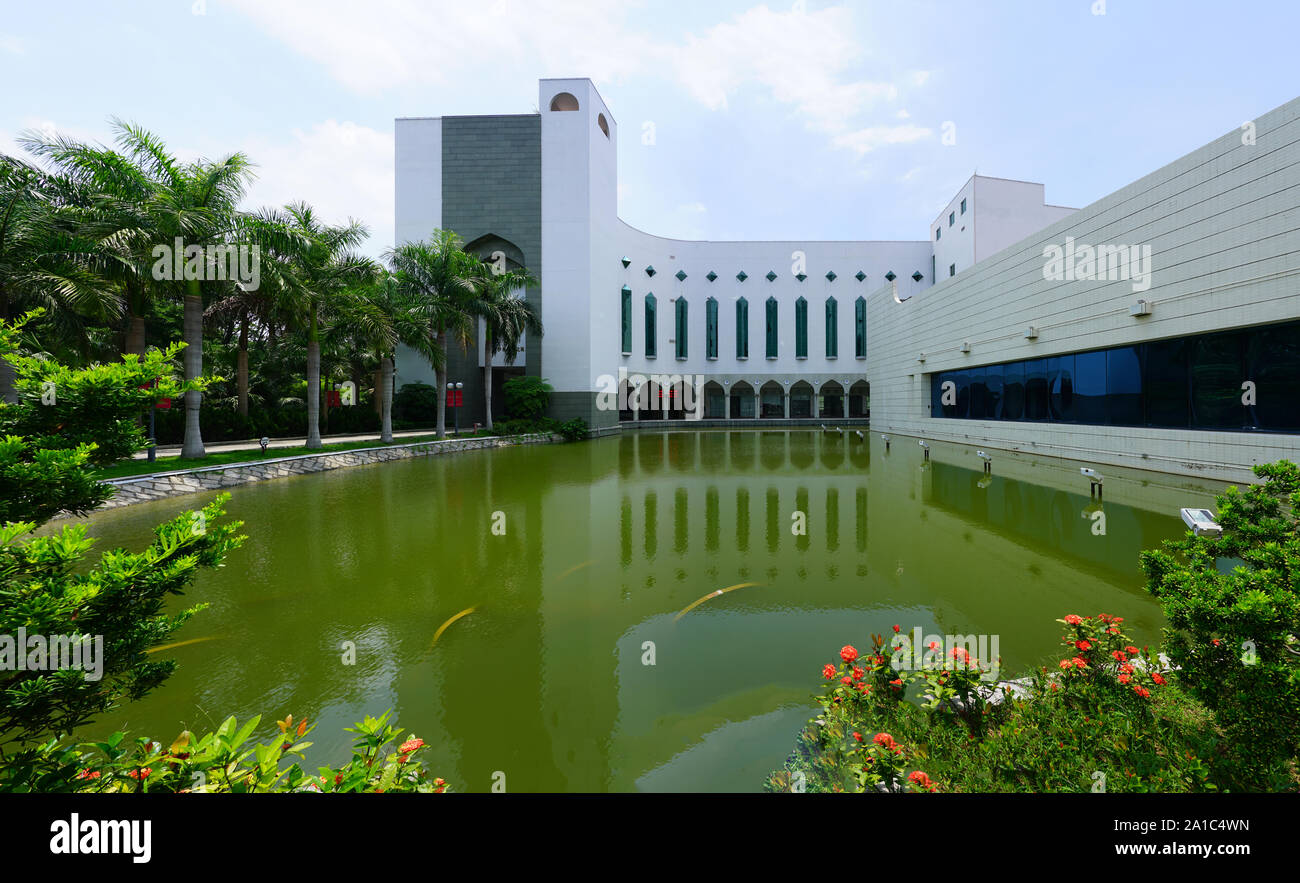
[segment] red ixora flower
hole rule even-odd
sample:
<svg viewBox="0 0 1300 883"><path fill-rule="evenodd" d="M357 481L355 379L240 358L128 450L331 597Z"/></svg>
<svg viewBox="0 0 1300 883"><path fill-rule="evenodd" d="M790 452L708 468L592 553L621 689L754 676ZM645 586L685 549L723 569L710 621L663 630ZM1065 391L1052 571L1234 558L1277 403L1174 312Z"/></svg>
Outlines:
<svg viewBox="0 0 1300 883"><path fill-rule="evenodd" d="M835 677L836 671L835 665L830 664L824 665L823 672L822 671L824 677L829 680Z"/></svg>
<svg viewBox="0 0 1300 883"><path fill-rule="evenodd" d="M890 685L895 689L901 689L902 684L901 679L895 679L890 681Z"/></svg>
<svg viewBox="0 0 1300 883"><path fill-rule="evenodd" d="M1122 684L1129 684L1131 677L1128 673L1123 673L1118 676L1118 681Z"/></svg>
<svg viewBox="0 0 1300 883"><path fill-rule="evenodd" d="M901 630L900 626L896 624L892 628L895 633L899 633Z"/></svg>
<svg viewBox="0 0 1300 883"><path fill-rule="evenodd" d="M1086 668L1087 664L1086 660L1081 657L1076 656L1073 660L1073 663L1076 669Z"/></svg>
<svg viewBox="0 0 1300 883"><path fill-rule="evenodd" d="M1117 650L1112 652L1111 656L1121 663L1126 661L1126 658L1123 652Z"/></svg>
<svg viewBox="0 0 1300 883"><path fill-rule="evenodd" d="M939 650L940 646L939 642L933 641L928 644L928 649L932 651Z"/></svg>
<svg viewBox="0 0 1300 883"><path fill-rule="evenodd" d="M399 754L408 754L420 748L425 744L423 740L418 738L412 738L401 745L399 749Z"/></svg>
<svg viewBox="0 0 1300 883"><path fill-rule="evenodd" d="M1134 692L1143 698L1149 698L1149 691L1143 687L1139 686L1134 686Z"/></svg>
<svg viewBox="0 0 1300 883"><path fill-rule="evenodd" d="M855 740L859 742L863 742L864 738L860 732L855 731L852 735Z"/></svg>
<svg viewBox="0 0 1300 883"><path fill-rule="evenodd" d="M1155 684L1160 685L1166 685L1167 681L1160 673L1157 672L1152 674L1152 679Z"/></svg>
<svg viewBox="0 0 1300 883"><path fill-rule="evenodd" d="M148 766L142 769L135 769L128 771L127 775L132 778L137 779L147 779L152 771Z"/></svg>
<svg viewBox="0 0 1300 883"><path fill-rule="evenodd" d="M91 771L87 769L84 769L79 772L77 779L95 779L100 778L101 774L99 771Z"/></svg>
<svg viewBox="0 0 1300 883"><path fill-rule="evenodd" d="M852 685L852 678L846 675L840 679L842 684L846 685Z"/></svg>
<svg viewBox="0 0 1300 883"><path fill-rule="evenodd" d="M1078 625L1082 623L1082 617L1072 614L1064 616L1064 620L1067 624L1074 625Z"/></svg>
<svg viewBox="0 0 1300 883"><path fill-rule="evenodd" d="M886 749L893 750L897 744L890 734L882 732L873 737L873 743L885 747Z"/></svg>
<svg viewBox="0 0 1300 883"><path fill-rule="evenodd" d="M937 784L932 781L924 772L918 770L913 772L908 776L908 780L915 785L919 787L924 788L928 791L933 791L937 788Z"/></svg>
<svg viewBox="0 0 1300 883"><path fill-rule="evenodd" d="M1124 648L1129 655L1134 656L1138 655L1140 651L1137 647L1131 645Z"/></svg>
<svg viewBox="0 0 1300 883"><path fill-rule="evenodd" d="M860 680L864 677L865 673L863 669L859 667L855 667L852 671L852 676L854 680Z"/></svg>
<svg viewBox="0 0 1300 883"><path fill-rule="evenodd" d="M858 657L858 651L850 645L845 645L840 652L840 655L844 662L851 663Z"/></svg>
<svg viewBox="0 0 1300 883"><path fill-rule="evenodd" d="M1089 641L1085 640L1082 640L1075 642L1075 646L1078 650L1082 651L1086 651L1090 649L1092 645Z"/></svg>

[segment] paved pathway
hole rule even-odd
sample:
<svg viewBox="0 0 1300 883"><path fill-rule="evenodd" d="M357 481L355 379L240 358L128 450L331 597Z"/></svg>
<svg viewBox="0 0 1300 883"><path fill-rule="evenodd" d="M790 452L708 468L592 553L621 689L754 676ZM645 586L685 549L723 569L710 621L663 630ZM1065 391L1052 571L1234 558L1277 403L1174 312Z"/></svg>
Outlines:
<svg viewBox="0 0 1300 883"><path fill-rule="evenodd" d="M259 441L254 439L239 441L215 443L205 443L205 449L207 453L241 450L260 451ZM321 437L324 444L350 443L355 442L379 441L379 432L348 435L330 435ZM271 439L268 445L268 449L299 447L305 445L305 437L296 437ZM430 429L393 431L394 441L403 438L436 435L436 430ZM163 457L180 455L181 445L167 445L157 447L157 456ZM135 453L134 459L142 460L147 459L147 450ZM447 434L449 438L454 437L453 431L449 428Z"/></svg>

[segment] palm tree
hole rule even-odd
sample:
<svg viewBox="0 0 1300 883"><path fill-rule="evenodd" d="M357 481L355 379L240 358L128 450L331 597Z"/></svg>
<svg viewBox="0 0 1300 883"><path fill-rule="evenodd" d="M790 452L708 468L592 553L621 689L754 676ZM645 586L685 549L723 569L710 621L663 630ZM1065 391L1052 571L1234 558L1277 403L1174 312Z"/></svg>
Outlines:
<svg viewBox="0 0 1300 883"><path fill-rule="evenodd" d="M439 359L434 329L420 299L403 289L394 275L385 271L369 284L358 290L355 297L344 306L337 328L345 327L355 346L376 358L379 364L379 376L375 386L375 394L381 417L381 442L392 442L392 411L395 349L397 343L404 343L422 354L432 363Z"/></svg>
<svg viewBox="0 0 1300 883"><path fill-rule="evenodd" d="M81 235L75 222L76 213L85 200L85 194L70 180L52 174L13 157L0 154L0 321L35 307L44 307L54 329L84 339L83 317L110 318L120 313L120 302L99 271L102 253L94 242ZM13 365L0 356L0 401L16 402Z"/></svg>
<svg viewBox="0 0 1300 883"><path fill-rule="evenodd" d="M335 226L322 223L309 205L300 202L288 205L281 211L266 211L259 217L269 224L284 226L298 235L299 243L287 248L273 248L273 273L291 296L295 314L307 333L307 425L306 447L313 450L322 447L319 422L320 408L322 319L326 319L349 299L351 290L373 279L378 269L374 262L351 251L368 237L367 227L352 219L345 225Z"/></svg>
<svg viewBox="0 0 1300 883"><path fill-rule="evenodd" d="M105 218L115 218L121 229L107 239L121 248L123 266L139 261L141 247L167 246L180 239L187 251L196 246L209 256L211 246L229 245L239 233L244 216L237 208L253 175L251 163L243 153L235 153L218 160L200 159L182 164L155 134L115 118L112 123L120 153L79 144L65 139L28 135L23 139L28 150L51 159L72 176L104 194L98 205ZM184 375L188 381L202 376L203 302L205 279L196 278L152 280L162 289L180 296L183 302ZM191 389L185 396L185 430L181 457L198 458L205 455L200 426L201 393ZM128 304L133 312L128 347L143 346L143 323L136 304Z"/></svg>
<svg viewBox="0 0 1300 883"><path fill-rule="evenodd" d="M492 264L484 262L484 270L475 281L484 305L482 317L485 325L484 374L486 425L489 430L493 427L492 400L493 358L496 352L503 351L507 365L513 365L521 342L529 331L540 336L543 330L541 321L531 304L518 294L520 290L536 284L536 280L525 270L498 273Z"/></svg>
<svg viewBox="0 0 1300 883"><path fill-rule="evenodd" d="M429 240L404 244L383 253L396 277L399 289L416 300L435 337L431 363L435 371L437 389L437 438L445 438L446 410L445 388L449 337L454 336L464 345L475 328L474 318L482 313L482 302L479 290L474 281L479 272L480 261L462 250L460 238L450 230L434 230Z"/></svg>

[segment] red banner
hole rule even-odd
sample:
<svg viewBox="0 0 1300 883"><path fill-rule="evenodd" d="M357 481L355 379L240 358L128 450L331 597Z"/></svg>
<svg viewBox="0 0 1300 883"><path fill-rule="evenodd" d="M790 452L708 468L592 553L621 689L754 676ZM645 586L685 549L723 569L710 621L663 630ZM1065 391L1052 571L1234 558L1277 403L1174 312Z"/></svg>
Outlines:
<svg viewBox="0 0 1300 883"><path fill-rule="evenodd" d="M463 390L448 390L446 394L447 398L446 403L448 407L459 407L463 405Z"/></svg>

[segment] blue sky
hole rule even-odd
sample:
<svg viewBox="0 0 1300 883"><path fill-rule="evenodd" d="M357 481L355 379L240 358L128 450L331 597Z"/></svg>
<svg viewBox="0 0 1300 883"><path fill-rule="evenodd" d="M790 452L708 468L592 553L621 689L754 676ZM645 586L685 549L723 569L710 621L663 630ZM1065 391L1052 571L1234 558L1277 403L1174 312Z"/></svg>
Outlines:
<svg viewBox="0 0 1300 883"><path fill-rule="evenodd" d="M260 168L248 206L307 200L333 221L355 216L371 227L370 253L392 244L394 117L533 112L541 77L590 76L619 122L620 214L628 223L661 236L713 239L921 239L947 200L973 172L1043 182L1048 203L1081 207L1300 94L1295 39L1300 30L1300 2L1145 0L1098 0L933 0L775 3L486 0L468 4L403 0L189 0L15 3L0 21L0 151L16 152L13 139L24 129L53 129L81 138L107 140L113 114L152 129L183 157L245 151ZM655 144L646 146L639 135L646 121L654 124ZM956 143L943 144L944 123L951 123Z"/></svg>

